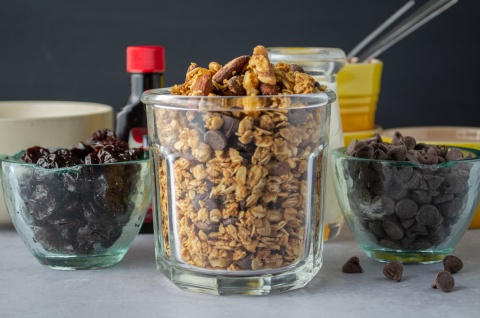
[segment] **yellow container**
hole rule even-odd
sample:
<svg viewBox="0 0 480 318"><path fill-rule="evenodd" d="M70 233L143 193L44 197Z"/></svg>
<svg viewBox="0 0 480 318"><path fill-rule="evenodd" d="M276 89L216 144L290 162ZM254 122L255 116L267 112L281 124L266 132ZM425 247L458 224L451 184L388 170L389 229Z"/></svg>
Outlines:
<svg viewBox="0 0 480 318"><path fill-rule="evenodd" d="M348 132L362 131L375 129L375 116L380 88L383 64L380 60L373 60L367 63L346 64L342 70L338 73L338 95L343 131Z"/></svg>
<svg viewBox="0 0 480 318"><path fill-rule="evenodd" d="M395 131L401 132L403 136L411 136L415 138L417 142L421 142L433 144L445 145L478 149L480 150L480 127L463 127L441 126L430 126L428 127L410 127L396 128L384 130L381 134L382 138L386 141L391 141L394 135ZM471 224L470 223L470 228L480 228L480 204L477 209Z"/></svg>

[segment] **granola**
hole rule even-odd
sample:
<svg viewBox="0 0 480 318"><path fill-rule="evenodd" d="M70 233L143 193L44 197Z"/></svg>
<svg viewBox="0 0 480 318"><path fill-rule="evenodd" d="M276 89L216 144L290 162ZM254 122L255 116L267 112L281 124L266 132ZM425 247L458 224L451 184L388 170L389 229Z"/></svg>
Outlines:
<svg viewBox="0 0 480 318"><path fill-rule="evenodd" d="M306 94L327 90L298 66L281 63L271 65L264 46L256 46L252 56L241 56L223 65L212 61L206 69L192 63L187 71L185 83L171 87L171 94L194 96L244 96L239 98L220 100L215 112L201 97L192 98L196 101L191 110L155 108L155 121L163 154L157 154L160 160L157 164L160 194L162 244L168 259L176 252L185 263L206 269L239 270L254 270L278 268L295 264L305 257L305 246L310 228L317 233L312 238L319 240L320 205L311 203L321 199L320 186L322 167L326 111L325 107L305 109L304 104L292 102L288 94ZM178 251L170 250L171 241L178 247ZM314 205L314 211L310 211L309 204Z"/></svg>

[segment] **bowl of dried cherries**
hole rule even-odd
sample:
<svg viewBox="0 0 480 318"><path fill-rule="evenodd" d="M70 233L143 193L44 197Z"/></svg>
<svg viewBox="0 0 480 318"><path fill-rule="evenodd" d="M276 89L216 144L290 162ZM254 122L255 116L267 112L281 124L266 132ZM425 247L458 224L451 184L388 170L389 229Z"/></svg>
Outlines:
<svg viewBox="0 0 480 318"><path fill-rule="evenodd" d="M17 231L30 251L40 263L54 269L85 269L106 267L117 263L123 258L139 230L150 202L152 182L150 171L150 160L147 152L141 149L129 148L127 143L117 139L113 132L105 129L96 132L85 142L80 142L70 148L46 148L35 146L22 151L12 156L3 155L0 159L0 177L7 209Z"/></svg>
<svg viewBox="0 0 480 318"><path fill-rule="evenodd" d="M360 246L369 257L384 262L399 261L406 263L431 263L439 261L451 253L469 226L478 203L480 191L480 152L474 149L417 143L414 137L404 136L398 130L390 142L384 142L378 133L373 137L359 141L355 139L346 147L333 150L330 158L333 169L335 190L347 223Z"/></svg>

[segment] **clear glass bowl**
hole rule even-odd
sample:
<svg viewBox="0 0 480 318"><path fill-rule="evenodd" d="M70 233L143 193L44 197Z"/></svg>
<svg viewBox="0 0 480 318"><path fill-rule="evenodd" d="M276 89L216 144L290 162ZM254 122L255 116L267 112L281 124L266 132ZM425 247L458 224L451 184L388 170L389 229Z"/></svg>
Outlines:
<svg viewBox="0 0 480 318"><path fill-rule="evenodd" d="M445 162L441 164L425 165L409 162L401 162L356 158L345 154L346 148L332 150L331 160L336 193L346 220L358 244L369 257L383 262L398 261L406 263L431 263L439 261L451 253L468 228L473 216L479 199L480 189L480 151L466 148L458 148L473 155L472 159Z"/></svg>
<svg viewBox="0 0 480 318"><path fill-rule="evenodd" d="M333 92L298 95L266 96L219 96L199 97L171 95L166 88L144 92L142 100L147 106L148 130L155 174L154 217L157 268L180 288L212 294L244 294L259 295L282 292L305 286L321 268L323 245L323 215L324 177L327 156L330 106L335 97Z"/></svg>
<svg viewBox="0 0 480 318"><path fill-rule="evenodd" d="M40 263L51 268L65 270L99 268L113 265L122 259L138 233L151 199L152 177L150 171L150 158L126 162L86 165L54 169L46 169L36 165L19 161L22 152L12 157L3 156L0 160L1 166L0 174L6 206L15 228L30 251Z"/></svg>

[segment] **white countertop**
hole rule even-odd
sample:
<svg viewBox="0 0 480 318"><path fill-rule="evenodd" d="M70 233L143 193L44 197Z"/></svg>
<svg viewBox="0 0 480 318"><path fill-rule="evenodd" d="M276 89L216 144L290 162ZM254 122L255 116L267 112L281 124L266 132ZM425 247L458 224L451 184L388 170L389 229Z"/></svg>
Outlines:
<svg viewBox="0 0 480 318"><path fill-rule="evenodd" d="M122 262L112 267L98 270L64 271L53 270L40 265L29 252L14 229L0 228L0 318L21 317L176 317L212 318L217 317L292 317L296 318L313 317L356 317L478 317L480 310L480 230L469 230L453 253L464 261L464 269L454 275L456 285L452 292L446 293L431 287L437 272L443 269L442 263L427 265L406 265L401 283L384 278L382 271L384 265L365 256L346 228L338 238L325 244L323 266L313 281L304 288L279 295L265 296L212 296L180 290L155 269L153 235L141 234L136 239ZM350 256L358 256L364 269L364 274L343 274L340 268Z"/></svg>

